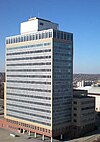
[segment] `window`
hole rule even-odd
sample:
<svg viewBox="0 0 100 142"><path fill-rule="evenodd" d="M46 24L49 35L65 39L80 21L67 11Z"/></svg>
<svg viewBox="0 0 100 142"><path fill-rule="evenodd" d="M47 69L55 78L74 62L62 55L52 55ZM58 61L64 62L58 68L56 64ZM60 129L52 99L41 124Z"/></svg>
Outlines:
<svg viewBox="0 0 100 142"><path fill-rule="evenodd" d="M45 33L45 38L48 38L48 33Z"/></svg>
<svg viewBox="0 0 100 142"><path fill-rule="evenodd" d="M63 32L61 32L61 39L63 39Z"/></svg>
<svg viewBox="0 0 100 142"><path fill-rule="evenodd" d="M60 32L57 32L57 37L59 40L60 36Z"/></svg>
<svg viewBox="0 0 100 142"><path fill-rule="evenodd" d="M76 106L75 108L74 106L74 110L77 110Z"/></svg>
<svg viewBox="0 0 100 142"><path fill-rule="evenodd" d="M28 41L28 35L26 38L26 41Z"/></svg>
<svg viewBox="0 0 100 142"><path fill-rule="evenodd" d="M42 38L40 33L39 35L39 39L41 39Z"/></svg>
<svg viewBox="0 0 100 142"><path fill-rule="evenodd" d="M71 41L73 41L73 34L71 34Z"/></svg>
<svg viewBox="0 0 100 142"><path fill-rule="evenodd" d="M53 34L55 39L56 37L56 31L54 29L54 33Z"/></svg>
<svg viewBox="0 0 100 142"><path fill-rule="evenodd" d="M70 38L70 35L68 33L67 35L67 40L71 39Z"/></svg>
<svg viewBox="0 0 100 142"><path fill-rule="evenodd" d="M64 40L66 40L66 33L64 33Z"/></svg>
<svg viewBox="0 0 100 142"><path fill-rule="evenodd" d="M74 122L77 122L76 118L75 120L74 118Z"/></svg>
<svg viewBox="0 0 100 142"><path fill-rule="evenodd" d="M22 36L21 38L21 42L23 42L24 41Z"/></svg>
<svg viewBox="0 0 100 142"><path fill-rule="evenodd" d="M74 104L77 104L76 100L75 102L74 100Z"/></svg>
<svg viewBox="0 0 100 142"><path fill-rule="evenodd" d="M41 21L40 24L42 27L44 25Z"/></svg>
<svg viewBox="0 0 100 142"><path fill-rule="evenodd" d="M49 32L49 37L52 37L52 32Z"/></svg>
<svg viewBox="0 0 100 142"><path fill-rule="evenodd" d="M45 38L45 33L42 33L42 38Z"/></svg>
<svg viewBox="0 0 100 142"><path fill-rule="evenodd" d="M76 112L75 114L74 112L74 116L77 116Z"/></svg>
<svg viewBox="0 0 100 142"><path fill-rule="evenodd" d="M38 34L36 34L36 41L38 38Z"/></svg>

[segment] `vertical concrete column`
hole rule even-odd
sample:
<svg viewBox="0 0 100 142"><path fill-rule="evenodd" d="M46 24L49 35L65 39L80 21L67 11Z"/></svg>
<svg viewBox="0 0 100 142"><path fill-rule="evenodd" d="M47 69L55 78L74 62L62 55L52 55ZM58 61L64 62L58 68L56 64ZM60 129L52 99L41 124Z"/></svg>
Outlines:
<svg viewBox="0 0 100 142"><path fill-rule="evenodd" d="M19 128L18 132L21 133L21 130Z"/></svg>
<svg viewBox="0 0 100 142"><path fill-rule="evenodd" d="M53 138L51 136L51 142L53 142Z"/></svg>
<svg viewBox="0 0 100 142"><path fill-rule="evenodd" d="M23 133L24 135L25 131L23 128Z"/></svg>
<svg viewBox="0 0 100 142"><path fill-rule="evenodd" d="M62 133L60 138L62 141L63 136Z"/></svg>
<svg viewBox="0 0 100 142"><path fill-rule="evenodd" d="M42 135L42 139L44 142L45 138L44 135Z"/></svg>
<svg viewBox="0 0 100 142"><path fill-rule="evenodd" d="M34 135L35 139L37 137L36 133L35 131Z"/></svg>
<svg viewBox="0 0 100 142"><path fill-rule="evenodd" d="M29 137L31 134L30 130L28 133Z"/></svg>

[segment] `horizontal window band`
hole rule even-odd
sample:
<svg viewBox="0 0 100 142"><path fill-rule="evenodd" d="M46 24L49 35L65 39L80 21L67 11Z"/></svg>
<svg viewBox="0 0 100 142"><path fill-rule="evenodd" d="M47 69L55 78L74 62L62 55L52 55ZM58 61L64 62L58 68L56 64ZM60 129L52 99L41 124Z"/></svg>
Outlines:
<svg viewBox="0 0 100 142"><path fill-rule="evenodd" d="M25 114L30 116L34 116L47 119L52 119L50 117L41 115L31 113L27 112L20 111L18 110L10 109L6 109L7 111L16 112L21 114Z"/></svg>
<svg viewBox="0 0 100 142"><path fill-rule="evenodd" d="M52 31L49 32L41 33L40 33L35 34L23 35L15 37L9 38L6 39L6 44L11 44L24 42L37 40L42 39L51 38L52 36ZM37 46L46 46L51 44L49 43L43 43L45 44L41 43L39 44L35 44L34 47Z"/></svg>
<svg viewBox="0 0 100 142"><path fill-rule="evenodd" d="M6 60L8 61L21 60L25 60L38 59L48 59L52 57L50 56L40 56L36 57L32 57L20 58L12 58Z"/></svg>
<svg viewBox="0 0 100 142"><path fill-rule="evenodd" d="M22 102L30 104L34 104L47 106L52 106L50 104L37 102L30 101L20 100L22 99L18 100L18 99L7 98L5 99L18 102Z"/></svg>
<svg viewBox="0 0 100 142"><path fill-rule="evenodd" d="M43 109L35 108L26 106L18 105L7 103L7 106L12 106L20 108L24 108L33 110L46 112L48 113L52 113L51 112L50 110L46 110L45 108L45 110Z"/></svg>
<svg viewBox="0 0 100 142"><path fill-rule="evenodd" d="M28 72L36 72L34 71L39 72L50 72L52 70L50 69L18 69L14 70L12 69L8 69L7 72L25 72L23 71Z"/></svg>
<svg viewBox="0 0 100 142"><path fill-rule="evenodd" d="M52 61L57 62L66 62L66 64L71 63L72 59L71 60L65 59L67 60L59 59L55 59Z"/></svg>
<svg viewBox="0 0 100 142"><path fill-rule="evenodd" d="M35 98L42 99L51 100L51 98L49 97L38 96L30 95L19 94L13 93L7 93L7 95L18 96L24 97Z"/></svg>
<svg viewBox="0 0 100 142"><path fill-rule="evenodd" d="M43 122L35 120L29 119L30 118L25 118L23 117L10 114L7 113L7 116L18 118L24 120L37 123L49 126L51 126L50 123Z"/></svg>
<svg viewBox="0 0 100 142"><path fill-rule="evenodd" d="M7 55L17 55L24 54L37 53L47 52L51 52L51 49L46 49L44 50L38 50L32 51L20 52L11 53L7 53Z"/></svg>
<svg viewBox="0 0 100 142"><path fill-rule="evenodd" d="M51 82L42 82L30 81L23 81L11 80L7 80L7 82L20 83L24 83L37 84L46 84L44 85L48 84L46 85L51 85Z"/></svg>
<svg viewBox="0 0 100 142"><path fill-rule="evenodd" d="M34 78L51 78L51 76L49 75L7 75L7 77L21 77Z"/></svg>
<svg viewBox="0 0 100 142"><path fill-rule="evenodd" d="M51 62L44 62L46 63L40 62L42 63L28 63L16 64L5 64L8 66L27 66L40 65L51 65Z"/></svg>
<svg viewBox="0 0 100 142"><path fill-rule="evenodd" d="M34 91L39 92L51 92L51 90L46 90L40 89L36 89L24 88L12 87L7 87L7 89L11 89L22 90Z"/></svg>

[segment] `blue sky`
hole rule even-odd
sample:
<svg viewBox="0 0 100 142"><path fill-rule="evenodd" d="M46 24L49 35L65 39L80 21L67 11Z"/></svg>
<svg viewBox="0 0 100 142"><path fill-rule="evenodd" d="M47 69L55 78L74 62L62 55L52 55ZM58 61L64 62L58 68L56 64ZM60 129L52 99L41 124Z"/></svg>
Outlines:
<svg viewBox="0 0 100 142"><path fill-rule="evenodd" d="M60 29L66 31L73 32L74 36L74 73L100 73L100 43L100 0L0 0L0 52L0 71L4 71L5 57L5 37L18 34L20 33L20 23L27 20L30 17L38 17L53 21L54 22L59 23L60 27Z"/></svg>

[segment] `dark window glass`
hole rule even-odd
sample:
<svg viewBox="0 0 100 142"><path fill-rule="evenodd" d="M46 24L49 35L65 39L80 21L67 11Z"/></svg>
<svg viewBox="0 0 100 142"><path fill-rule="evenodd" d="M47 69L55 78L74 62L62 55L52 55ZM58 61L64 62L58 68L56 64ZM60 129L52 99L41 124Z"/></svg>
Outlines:
<svg viewBox="0 0 100 142"><path fill-rule="evenodd" d="M76 100L75 102L74 100L74 104L77 104Z"/></svg>
<svg viewBox="0 0 100 142"><path fill-rule="evenodd" d="M74 106L74 110L77 110L76 106L75 108Z"/></svg>
<svg viewBox="0 0 100 142"><path fill-rule="evenodd" d="M63 32L61 32L61 39L63 39Z"/></svg>
<svg viewBox="0 0 100 142"><path fill-rule="evenodd" d="M64 40L66 40L66 33L64 33Z"/></svg>
<svg viewBox="0 0 100 142"><path fill-rule="evenodd" d="M44 25L41 21L40 24L41 25L43 26Z"/></svg>
<svg viewBox="0 0 100 142"><path fill-rule="evenodd" d="M77 122L76 118L75 120L74 118L74 122Z"/></svg>
<svg viewBox="0 0 100 142"><path fill-rule="evenodd" d="M74 112L74 116L77 116L76 112L75 114Z"/></svg>
<svg viewBox="0 0 100 142"><path fill-rule="evenodd" d="M53 34L54 38L56 38L56 33L55 29Z"/></svg>
<svg viewBox="0 0 100 142"><path fill-rule="evenodd" d="M60 32L57 32L57 37L59 40L60 36Z"/></svg>

